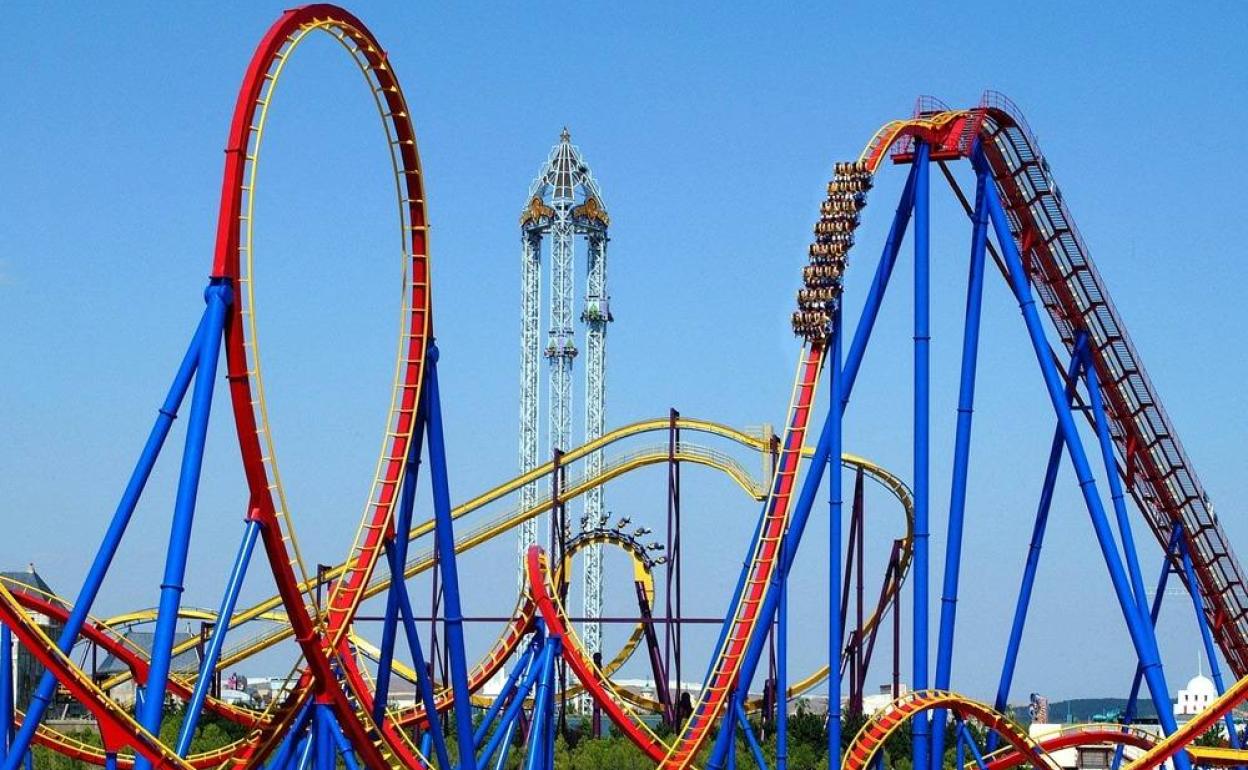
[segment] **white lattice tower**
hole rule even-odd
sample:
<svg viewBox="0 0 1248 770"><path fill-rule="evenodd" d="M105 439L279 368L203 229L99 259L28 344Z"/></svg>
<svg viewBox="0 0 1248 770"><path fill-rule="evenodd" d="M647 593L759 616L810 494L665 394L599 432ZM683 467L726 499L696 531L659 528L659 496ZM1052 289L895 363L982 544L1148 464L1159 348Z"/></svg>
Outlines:
<svg viewBox="0 0 1248 770"><path fill-rule="evenodd" d="M568 450L572 445L573 367L577 352L572 312L575 277L575 245L579 236L585 238L587 260L585 301L581 319L586 325L585 439L590 442L605 432L605 348L607 324L611 322L606 266L609 219L600 192L585 161L565 130L531 187L520 221L522 232L522 349L520 439L520 469L525 472L548 460L551 454L542 454L540 437L541 405L538 359L542 293L540 264L543 239L550 239L550 295L548 337L544 353L550 361L549 385L548 450ZM602 552L596 545L586 552L583 591L585 617L600 618L602 605ZM597 488L586 494L581 529L592 529L605 523L603 489ZM601 625L590 621L582 631L585 644L590 653L601 651ZM536 520L523 526L518 545L523 573L523 553L539 538ZM522 489L521 504L529 508L550 491L531 484ZM603 469L600 451L586 457L586 474L594 475Z"/></svg>

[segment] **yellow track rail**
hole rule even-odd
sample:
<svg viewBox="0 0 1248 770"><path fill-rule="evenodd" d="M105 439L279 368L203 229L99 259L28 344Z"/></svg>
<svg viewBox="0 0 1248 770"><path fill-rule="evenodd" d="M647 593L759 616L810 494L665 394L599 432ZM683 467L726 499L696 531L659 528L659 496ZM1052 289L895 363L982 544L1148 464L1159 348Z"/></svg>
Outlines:
<svg viewBox="0 0 1248 770"><path fill-rule="evenodd" d="M765 491L739 462L726 453L683 442L676 459L721 470L756 500L764 499ZM636 436L667 432L670 426L668 417L631 423L564 454L560 465L565 468L599 450ZM667 447L666 443L661 447L627 454L606 465L600 478L588 480L565 489L564 498L571 499L598 485L636 469L667 461ZM554 469L553 462L548 462L480 494L453 509L452 516L456 520L521 489L527 484L547 478ZM758 452L770 450L770 440L716 422L690 418L679 418L675 426L682 431L720 437ZM518 511L491 524L486 532L474 531L474 546L550 509L550 501L546 500L527 511ZM234 647L222 656L219 668L232 665L289 637L289 629L279 630L285 635L270 639L268 634ZM280 597L273 596L235 614L228 623L230 630L282 608ZM409 579L429 567L432 559L418 558L409 561L404 576ZM389 586L389 574L375 579L365 591L365 598L372 597ZM433 520L429 519L413 527L409 540L433 534ZM130 673L120 673L101 684L107 691L131 679ZM345 573L347 566L340 564L324 573L324 581L333 581ZM886 484L909 499L909 492L899 480L884 472L891 479ZM189 640L173 647L174 656L195 648L197 641ZM316 591L314 579L299 586L305 594Z"/></svg>

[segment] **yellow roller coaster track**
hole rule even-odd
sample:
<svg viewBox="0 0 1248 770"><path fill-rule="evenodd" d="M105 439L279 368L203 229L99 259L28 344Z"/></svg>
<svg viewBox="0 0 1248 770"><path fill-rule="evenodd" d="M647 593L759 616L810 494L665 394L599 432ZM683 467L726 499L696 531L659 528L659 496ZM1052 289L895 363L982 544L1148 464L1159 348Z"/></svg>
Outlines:
<svg viewBox="0 0 1248 770"><path fill-rule="evenodd" d="M592 488L635 470L669 461L668 445L657 446L626 452L606 463L601 474L594 478L569 481L563 493L563 499L574 499ZM724 473L756 501L765 498L765 486L757 482L738 460L724 452L681 441L674 459L715 469ZM671 426L668 417L627 424L563 455L560 467L565 468L598 450L637 436L668 431ZM514 510L470 531L457 533L457 551L462 552L489 540L550 509L552 502L548 499L527 510ZM527 484L547 478L554 469L553 463L547 463L488 490L453 509L452 516L457 520L520 489ZM909 561L909 541L912 498L909 489L898 477L866 459L847 454L844 459L855 467L862 467L869 476L890 491L902 504L907 516L906 547L902 553L903 576ZM770 440L716 422L681 417L675 422L678 430L720 437L761 453L770 448ZM225 668L269 648L291 636L289 627L281 627L255 638L246 640L223 653L218 668ZM228 625L231 629L281 609L280 597L273 596L235 614ZM404 576L409 579L430 568L433 563L433 553L429 551L409 559ZM373 597L389 587L390 575L376 577L365 590L365 598ZM433 520L427 520L413 527L409 538L414 541L433 532ZM122 672L102 682L103 689L109 690L129 680L132 675ZM323 572L323 580L332 581L346 569L342 564ZM173 651L174 656L195 648L196 640L189 640L176 646ZM305 593L315 589L315 582L300 587ZM808 456L812 451L807 447L802 453Z"/></svg>
<svg viewBox="0 0 1248 770"><path fill-rule="evenodd" d="M569 481L562 498L575 499L590 489L638 469L674 460L720 470L756 501L765 498L765 485L754 478L733 455L682 440L672 456L668 444L627 451L607 462L598 476ZM279 597L272 597L232 616L230 629L257 619L279 623L278 627L233 647L221 656L218 671L268 649L289 638L291 631L284 621ZM909 564L913 514L911 492L901 479L866 459L848 454L843 457L845 467L859 468L898 499L904 509L906 528L899 575L886 591L894 601ZM549 510L552 502L545 500L528 510L514 510L457 536L456 551L461 553L506 533L518 525ZM564 455L560 466L565 468L593 452L631 438L672 429L668 417L628 424ZM756 452L769 450L771 442L766 438L707 420L680 417L674 425L681 431L723 438ZM456 520L500 499L531 482L548 476L555 468L551 462L481 493L452 511ZM105 627L115 627L152 620L153 610L147 609L117 615L97 623ZM426 552L409 560L404 575L409 579L433 567L433 552ZM788 688L791 696L800 694L827 678L826 665ZM190 764L202 767L232 755L231 746L187 758ZM606 668L607 675L614 673L637 647L637 631ZM108 691L132 679L134 673L126 670L100 682L100 690ZM375 596L390 587L390 575L376 577L365 590L365 598ZM43 743L68 746L79 742L53 731L45 731ZM211 611L185 608L185 617L213 622L217 617ZM412 528L412 541L432 532L433 523L430 519ZM393 718L409 722L422 708L387 712ZM658 708L657 702L635 695L632 705L649 710ZM499 649L474 669L474 683L481 683L485 664L503 651ZM174 656L194 648L197 641L190 640L175 647ZM324 573L327 580L344 571L342 564ZM449 706L449 692L439 692L439 707ZM196 671L185 671L181 679L189 684L198 676ZM74 745L80 757L95 756L86 747ZM361 653L368 652L355 633L351 638ZM868 631L880 620L874 613L864 626ZM508 646L501 660L509 656L514 646ZM756 710L760 704L751 700L749 707ZM300 586L304 592L314 590L314 586ZM809 456L811 449L805 448L802 455ZM396 665L399 676L407 675Z"/></svg>

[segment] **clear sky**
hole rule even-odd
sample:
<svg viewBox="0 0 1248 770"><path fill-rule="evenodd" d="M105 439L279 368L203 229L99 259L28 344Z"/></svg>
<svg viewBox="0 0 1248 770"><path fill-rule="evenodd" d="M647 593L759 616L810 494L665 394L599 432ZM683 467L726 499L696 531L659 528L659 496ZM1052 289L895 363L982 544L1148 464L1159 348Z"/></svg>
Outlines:
<svg viewBox="0 0 1248 770"><path fill-rule="evenodd" d="M456 501L510 477L515 469L519 313L517 216L534 173L566 124L600 180L612 217L609 424L680 411L741 426L781 422L797 348L786 323L831 163L854 157L879 124L909 114L918 93L969 106L989 87L1013 97L1038 135L1067 201L1233 542L1246 544L1242 382L1248 373L1239 333L1245 278L1239 165L1248 71L1242 40L1248 9L1236 3L1171 6L970 3L881 11L872 3L797 6L457 5L359 3L353 7L385 44L414 110L432 215L438 334ZM75 592L198 316L211 254L225 135L238 83L252 49L283 4L221 2L182 4L6 3L10 34L0 54L4 98L0 188L0 512L0 567L33 563L58 591ZM357 521L379 436L392 359L398 271L384 142L359 76L326 38L299 51L274 107L258 207L257 253L265 358L282 466L309 561L339 561ZM993 692L1053 422L1016 309L996 276L988 283L954 686L979 697ZM1064 473L1014 692L1064 697L1123 694L1135 663L1072 477ZM909 252L905 253L851 408L845 444L910 478ZM939 593L968 231L946 193L935 197L933 613ZM687 471L687 611L721 614L758 508L710 471ZM225 400L216 402L186 601L215 606L241 528L244 494ZM172 454L161 464L99 604L100 614L156 603L176 466ZM798 568L795 672L812 667L823 655L826 519L815 516ZM469 613L504 613L514 599L510 539L462 560ZM871 201L849 279L848 316L855 318L903 172L887 168ZM1195 672L1198 644L1189 603L1173 596L1161 620L1161 645L1173 691ZM609 507L657 530L664 514L663 472L658 469L608 488ZM888 541L901 531L895 506L872 494L868 574L880 574ZM609 612L632 612L627 566L612 555ZM1156 578L1159 551L1140 518L1134 521L1149 584ZM290 650L240 668L249 674L279 673ZM704 667L706 633L691 633L690 672ZM265 596L271 581L253 568L246 597ZM885 682L889 647L882 643L870 683Z"/></svg>

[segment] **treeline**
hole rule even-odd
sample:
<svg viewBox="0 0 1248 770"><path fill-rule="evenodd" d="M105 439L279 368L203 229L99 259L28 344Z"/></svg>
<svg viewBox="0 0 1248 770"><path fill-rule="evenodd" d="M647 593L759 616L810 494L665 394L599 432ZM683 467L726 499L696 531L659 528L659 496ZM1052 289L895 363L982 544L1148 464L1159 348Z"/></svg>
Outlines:
<svg viewBox="0 0 1248 770"><path fill-rule="evenodd" d="M608 737L592 738L586 724L570 725L556 738L555 765L558 770L651 770L655 763L630 741L611 729ZM789 717L788 766L791 770L828 770L827 733L822 715L810 713L799 706L799 710ZM192 754L220 748L244 737L246 729L205 712L191 747ZM911 731L907 722L884 745L885 770L911 770ZM41 746L34 747L34 767L38 770L86 770L96 766L66 757ZM755 755L739 733L735 744L736 768L756 767ZM846 748L866 720L860 715L846 715L842 722L842 747ZM163 724L161 736L166 745L174 745L181 723L181 713L171 712ZM774 733L761 739L760 748L768 767L776 767L776 746ZM518 737L507 759L506 770L521 770L524 756L522 741ZM945 770L954 770L953 734L951 725L947 731ZM97 747L101 745L98 735L93 732L78 732L72 738ZM710 750L709 744L700 753L694 765L706 768ZM663 738L672 737L672 731L659 726L655 732ZM456 750L453 736L448 736L448 748L453 758ZM968 725L982 744L982 734L977 725ZM754 723L755 735L763 735L760 724ZM453 725L453 717L448 715L443 724Z"/></svg>

